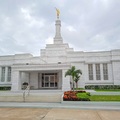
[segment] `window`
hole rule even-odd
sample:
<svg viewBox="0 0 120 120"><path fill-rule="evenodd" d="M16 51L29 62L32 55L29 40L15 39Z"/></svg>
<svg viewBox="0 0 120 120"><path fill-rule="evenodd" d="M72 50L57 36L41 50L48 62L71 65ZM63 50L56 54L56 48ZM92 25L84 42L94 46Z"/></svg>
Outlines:
<svg viewBox="0 0 120 120"><path fill-rule="evenodd" d="M93 65L92 64L88 64L88 68L89 76L89 80L93 80Z"/></svg>
<svg viewBox="0 0 120 120"><path fill-rule="evenodd" d="M10 82L11 80L11 67L8 67L8 71L7 78L7 82Z"/></svg>
<svg viewBox="0 0 120 120"><path fill-rule="evenodd" d="M104 63L103 66L103 78L104 80L108 80L108 68L107 63Z"/></svg>
<svg viewBox="0 0 120 120"><path fill-rule="evenodd" d="M1 82L4 82L5 80L5 67L2 67L1 74Z"/></svg>
<svg viewBox="0 0 120 120"><path fill-rule="evenodd" d="M100 70L100 64L96 64L95 66L96 70L96 80L100 80L101 79Z"/></svg>

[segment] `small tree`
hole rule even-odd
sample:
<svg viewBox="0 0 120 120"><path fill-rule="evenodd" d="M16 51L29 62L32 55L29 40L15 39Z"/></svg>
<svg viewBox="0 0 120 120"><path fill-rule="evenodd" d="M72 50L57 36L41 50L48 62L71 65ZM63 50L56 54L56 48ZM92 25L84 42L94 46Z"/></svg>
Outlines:
<svg viewBox="0 0 120 120"><path fill-rule="evenodd" d="M74 82L75 80L76 86L76 90L78 87L78 82L80 78L80 75L78 74L76 74L75 78Z"/></svg>
<svg viewBox="0 0 120 120"><path fill-rule="evenodd" d="M65 76L66 77L67 76L71 76L72 77L73 87L73 92L74 90L74 82L76 78L76 76L82 74L82 71L78 69L77 71L75 67L76 66L72 66L71 68L66 71Z"/></svg>

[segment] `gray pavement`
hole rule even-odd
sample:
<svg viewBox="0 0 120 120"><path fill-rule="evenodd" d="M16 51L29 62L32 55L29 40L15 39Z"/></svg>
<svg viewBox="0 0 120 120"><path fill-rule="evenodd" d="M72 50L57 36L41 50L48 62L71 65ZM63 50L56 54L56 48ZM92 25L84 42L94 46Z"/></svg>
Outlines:
<svg viewBox="0 0 120 120"><path fill-rule="evenodd" d="M91 110L116 110L120 111L120 102L84 102L80 101L82 102L70 102L54 103L40 103L34 102L36 103L32 102L0 102L0 108L8 107L21 108L61 108L72 109L76 109Z"/></svg>
<svg viewBox="0 0 120 120"><path fill-rule="evenodd" d="M114 111L98 110L87 110L75 109L71 109L55 108L0 108L0 120L120 120L120 111Z"/></svg>

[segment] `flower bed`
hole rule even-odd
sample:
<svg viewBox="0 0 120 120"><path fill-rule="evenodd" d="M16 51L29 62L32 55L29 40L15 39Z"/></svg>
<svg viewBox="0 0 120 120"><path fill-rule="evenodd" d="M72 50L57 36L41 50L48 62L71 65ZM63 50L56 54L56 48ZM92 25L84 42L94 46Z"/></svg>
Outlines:
<svg viewBox="0 0 120 120"><path fill-rule="evenodd" d="M66 91L64 92L63 101L90 101L89 97L90 95L90 93L88 93L85 91Z"/></svg>

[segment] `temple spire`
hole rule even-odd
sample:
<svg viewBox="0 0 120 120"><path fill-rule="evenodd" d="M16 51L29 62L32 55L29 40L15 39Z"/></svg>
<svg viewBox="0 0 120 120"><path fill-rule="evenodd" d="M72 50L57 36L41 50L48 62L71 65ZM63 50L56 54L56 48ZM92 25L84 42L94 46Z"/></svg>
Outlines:
<svg viewBox="0 0 120 120"><path fill-rule="evenodd" d="M54 39L54 44L62 44L63 42L61 35L61 22L59 18L60 13L59 9L56 8L57 20L55 21L56 31Z"/></svg>

